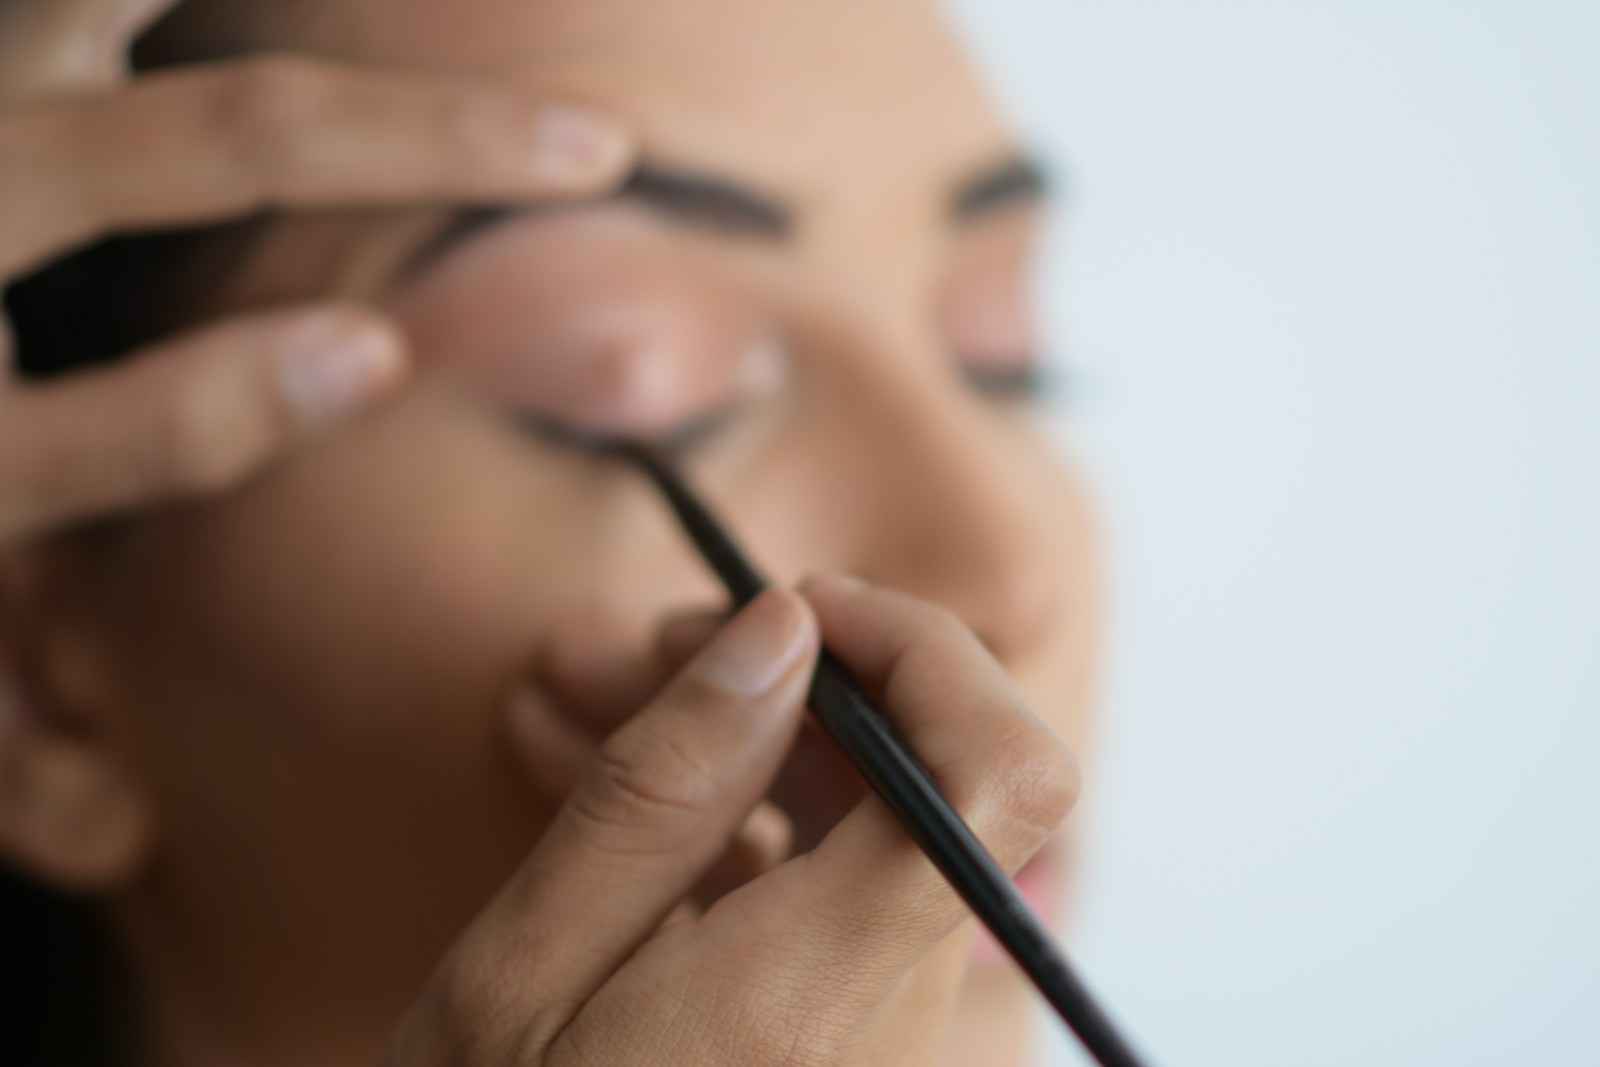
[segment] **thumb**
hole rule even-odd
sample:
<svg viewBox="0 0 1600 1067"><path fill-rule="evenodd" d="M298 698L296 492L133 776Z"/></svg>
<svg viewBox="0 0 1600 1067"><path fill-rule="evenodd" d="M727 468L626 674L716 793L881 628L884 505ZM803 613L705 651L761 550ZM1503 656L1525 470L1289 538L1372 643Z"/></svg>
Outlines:
<svg viewBox="0 0 1600 1067"><path fill-rule="evenodd" d="M817 625L805 601L792 591L773 587L745 608L643 710L607 739L523 867L461 939L435 978L432 1005L452 1015L483 1012L483 1018L436 1018L423 1032L450 1033L497 1027L520 1048L543 1047L657 928L721 854L769 787L798 729L818 644ZM536 996L537 1004L506 1004L507 990ZM507 1021L534 1018L506 1035Z"/></svg>

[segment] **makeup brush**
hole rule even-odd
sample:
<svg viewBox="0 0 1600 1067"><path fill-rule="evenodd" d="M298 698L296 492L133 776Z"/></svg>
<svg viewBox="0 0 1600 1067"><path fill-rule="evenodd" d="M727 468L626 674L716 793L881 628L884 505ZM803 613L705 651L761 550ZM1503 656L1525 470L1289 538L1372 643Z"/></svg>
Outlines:
<svg viewBox="0 0 1600 1067"><path fill-rule="evenodd" d="M1038 917L936 785L930 773L844 665L824 645L809 692L808 707L958 893L1013 958L1097 1062L1105 1067L1138 1067L1141 1063L1084 987ZM616 441L606 450L621 455L645 473L663 494L693 543L740 608L755 598L768 584L672 466L648 445Z"/></svg>

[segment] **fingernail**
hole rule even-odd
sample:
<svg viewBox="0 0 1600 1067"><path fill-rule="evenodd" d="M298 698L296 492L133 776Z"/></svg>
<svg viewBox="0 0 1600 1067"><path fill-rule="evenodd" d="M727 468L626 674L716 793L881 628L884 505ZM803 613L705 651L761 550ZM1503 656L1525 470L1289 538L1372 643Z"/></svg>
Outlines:
<svg viewBox="0 0 1600 1067"><path fill-rule="evenodd" d="M541 108L534 121L533 134L534 163L540 175L549 180L562 183L580 183L600 180L619 173L632 154L632 140L623 127L614 121L589 111L567 105L546 105Z"/></svg>
<svg viewBox="0 0 1600 1067"><path fill-rule="evenodd" d="M701 676L719 687L744 697L756 697L768 691L787 674L806 646L808 628L805 615L794 596L776 588L765 592L736 616L711 643L696 663Z"/></svg>
<svg viewBox="0 0 1600 1067"><path fill-rule="evenodd" d="M402 368L402 355L394 335L373 323L353 323L346 317L326 316L308 322L295 332L279 370L282 392L295 413L310 426L322 426L342 419L360 410L395 382Z"/></svg>

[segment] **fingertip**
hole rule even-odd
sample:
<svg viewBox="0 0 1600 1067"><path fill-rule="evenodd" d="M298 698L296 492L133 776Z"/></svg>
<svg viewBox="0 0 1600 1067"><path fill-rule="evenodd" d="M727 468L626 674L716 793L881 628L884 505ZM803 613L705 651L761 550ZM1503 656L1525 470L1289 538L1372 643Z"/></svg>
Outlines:
<svg viewBox="0 0 1600 1067"><path fill-rule="evenodd" d="M370 310L348 306L329 306L306 312L290 325L282 339L278 367L278 385L283 398L300 423L314 429L340 422L370 408L373 403L390 393L405 377L409 360L403 336L393 323Z"/></svg>
<svg viewBox="0 0 1600 1067"><path fill-rule="evenodd" d="M544 191L557 192L603 191L621 181L632 164L636 149L635 138L621 122L596 110L567 103L542 103L536 106L531 127L528 160L530 175Z"/></svg>
<svg viewBox="0 0 1600 1067"><path fill-rule="evenodd" d="M776 687L801 659L813 652L817 642L817 623L804 599L792 590L778 586L769 587L736 614L691 664L691 671L720 688L746 698L755 698Z"/></svg>

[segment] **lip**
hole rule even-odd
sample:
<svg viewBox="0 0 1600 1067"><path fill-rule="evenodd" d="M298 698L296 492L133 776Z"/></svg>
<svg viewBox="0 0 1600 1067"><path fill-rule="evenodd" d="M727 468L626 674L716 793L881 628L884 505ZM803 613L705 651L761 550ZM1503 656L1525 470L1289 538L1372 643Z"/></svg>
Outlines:
<svg viewBox="0 0 1600 1067"><path fill-rule="evenodd" d="M1034 855L1012 879L1014 885L1048 927L1054 930L1062 908L1061 892L1063 884L1056 861L1056 849L1047 846ZM969 963L973 971L984 972L1012 966L1009 955L994 939L987 929L980 928L973 942Z"/></svg>

